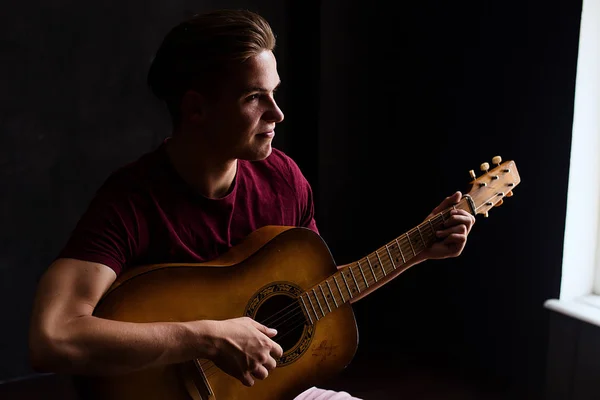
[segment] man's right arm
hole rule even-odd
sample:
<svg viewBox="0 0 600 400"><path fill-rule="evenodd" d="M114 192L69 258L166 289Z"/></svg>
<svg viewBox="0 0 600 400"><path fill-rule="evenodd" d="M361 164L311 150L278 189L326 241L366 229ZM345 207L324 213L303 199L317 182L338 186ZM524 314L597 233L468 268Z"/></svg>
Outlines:
<svg viewBox="0 0 600 400"><path fill-rule="evenodd" d="M29 334L30 359L33 367L39 371L83 375L109 375L125 373L155 366L182 362L196 358L211 359L223 370L248 386L254 385L254 378L265 379L268 375L268 371L276 367L275 358L281 357L283 352L281 347L271 339L277 332L247 317L234 318L220 321L206 320L160 323L138 323L110 320L92 316L96 305L115 280L117 274L110 268L102 264L66 258L62 258L55 261L41 278L34 303Z"/></svg>
<svg viewBox="0 0 600 400"><path fill-rule="evenodd" d="M75 374L108 375L134 371L145 367L180 362L196 358L211 358L214 354L215 344L212 339L215 321L201 321L162 323L130 323L99 318L92 315L97 303L116 278L115 272L105 265L72 259L64 258L55 261L40 280L34 304L30 328L29 343L31 363L36 370Z"/></svg>

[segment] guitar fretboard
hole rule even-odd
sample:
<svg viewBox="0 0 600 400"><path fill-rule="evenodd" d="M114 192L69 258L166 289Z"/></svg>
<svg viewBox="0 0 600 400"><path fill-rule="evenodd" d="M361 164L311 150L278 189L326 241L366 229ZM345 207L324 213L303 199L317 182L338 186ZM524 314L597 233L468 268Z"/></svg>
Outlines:
<svg viewBox="0 0 600 400"><path fill-rule="evenodd" d="M403 271L410 266L409 261L431 245L436 239L436 231L442 229L444 223L450 216L451 208L436 215L357 261L349 264L299 296L299 301L309 322L314 323L344 304L350 301L374 285L387 283L393 277L398 275L397 270ZM466 202L460 202L453 209L468 209Z"/></svg>

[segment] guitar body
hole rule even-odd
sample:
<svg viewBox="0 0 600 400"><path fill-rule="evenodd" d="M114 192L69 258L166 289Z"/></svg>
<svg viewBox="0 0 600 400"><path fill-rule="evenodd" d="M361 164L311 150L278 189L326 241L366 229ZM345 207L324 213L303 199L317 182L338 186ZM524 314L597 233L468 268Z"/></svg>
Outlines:
<svg viewBox="0 0 600 400"><path fill-rule="evenodd" d="M141 399L200 400L219 399L233 400L244 399L279 400L292 399L305 389L322 383L341 372L352 361L358 345L358 333L351 305L345 304L318 321L311 320L301 313L296 296L338 271L328 248L319 235L306 228L277 227L271 226L262 228L249 235L246 240L218 259L207 263L150 265L133 269L119 277L97 306L94 315L108 319L133 322L161 322L209 319L218 320L248 316L277 329L279 333L274 339L283 347L284 355L266 380L255 380L254 386L246 387L207 360L147 369L125 375L101 377L76 377L76 382L84 388L88 398L107 400Z"/></svg>
<svg viewBox="0 0 600 400"><path fill-rule="evenodd" d="M120 275L95 308L94 315L113 320L132 322L175 322L210 319L221 320L247 316L279 332L273 339L285 350L276 367L265 380L255 380L254 386L248 387L222 371L208 360L194 360L175 365L149 368L125 375L97 377L74 377L84 399L107 400L292 400L305 389L322 384L342 371L354 357L358 344L358 330L351 305L393 279L414 264L411 260L438 240L436 231L445 228L453 210L461 209L474 215L481 214L487 217L489 210L502 204L504 197L511 197L513 188L521 182L514 160L501 163L501 156L491 159L497 166L490 171L488 163L481 164L483 174L476 178L473 170L470 190L460 200L362 258L342 266L336 265L327 246L320 236L309 229L280 226L267 226L257 230L216 260L193 264L160 264L137 267Z"/></svg>

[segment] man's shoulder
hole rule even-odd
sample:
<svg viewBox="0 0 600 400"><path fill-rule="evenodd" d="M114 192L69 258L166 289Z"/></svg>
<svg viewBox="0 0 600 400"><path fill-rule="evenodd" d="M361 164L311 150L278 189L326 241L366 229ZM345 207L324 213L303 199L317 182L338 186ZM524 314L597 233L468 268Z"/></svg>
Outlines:
<svg viewBox="0 0 600 400"><path fill-rule="evenodd" d="M111 171L99 189L100 191L122 193L135 193L147 188L153 181L152 175L156 175L156 171L159 169L160 163L159 150L153 150L142 154Z"/></svg>

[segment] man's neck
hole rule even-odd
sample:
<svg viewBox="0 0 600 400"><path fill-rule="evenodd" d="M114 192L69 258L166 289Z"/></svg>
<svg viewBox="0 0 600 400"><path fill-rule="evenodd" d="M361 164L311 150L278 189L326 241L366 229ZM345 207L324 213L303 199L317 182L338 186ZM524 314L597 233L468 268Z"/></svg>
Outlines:
<svg viewBox="0 0 600 400"><path fill-rule="evenodd" d="M237 170L237 160L228 160L216 159L214 155L210 156L205 148L198 148L199 146L191 145L180 139L174 136L167 141L166 146L167 154L173 166L182 179L200 194L206 197L215 199L224 197L231 191Z"/></svg>

